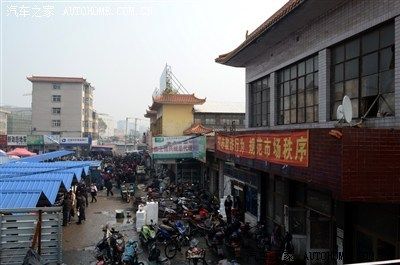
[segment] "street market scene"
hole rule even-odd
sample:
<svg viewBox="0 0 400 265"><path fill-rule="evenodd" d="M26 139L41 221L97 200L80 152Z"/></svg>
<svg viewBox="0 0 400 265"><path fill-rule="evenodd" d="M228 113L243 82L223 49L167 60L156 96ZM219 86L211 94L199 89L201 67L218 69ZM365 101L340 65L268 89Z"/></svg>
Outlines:
<svg viewBox="0 0 400 265"><path fill-rule="evenodd" d="M0 265L201 265L375 265L400 264L400 65L400 0L245 0L85 1L0 1L0 66Z"/></svg>

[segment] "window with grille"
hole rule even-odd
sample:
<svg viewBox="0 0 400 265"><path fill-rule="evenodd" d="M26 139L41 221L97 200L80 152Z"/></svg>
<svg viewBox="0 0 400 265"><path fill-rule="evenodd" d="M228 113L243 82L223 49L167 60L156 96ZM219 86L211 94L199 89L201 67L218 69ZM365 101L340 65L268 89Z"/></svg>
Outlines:
<svg viewBox="0 0 400 265"><path fill-rule="evenodd" d="M52 95L52 101L55 102L61 102L61 95Z"/></svg>
<svg viewBox="0 0 400 265"><path fill-rule="evenodd" d="M286 124L307 123L318 122L318 55L313 56L298 62L279 71L278 71L277 94L277 110L278 114L277 121L278 125Z"/></svg>
<svg viewBox="0 0 400 265"><path fill-rule="evenodd" d="M55 127L60 127L61 125L61 120L52 120L52 126Z"/></svg>
<svg viewBox="0 0 400 265"><path fill-rule="evenodd" d="M361 34L355 38L346 41L332 48L331 57L332 62L331 67L331 119L336 121L336 110L341 103L345 94L351 99L353 111L353 118L359 118L364 116L371 117L394 116L394 23L379 26L379 27Z"/></svg>
<svg viewBox="0 0 400 265"><path fill-rule="evenodd" d="M269 75L261 79L250 83L250 93L249 97L250 115L250 127L262 127L269 126L270 104L270 77Z"/></svg>
<svg viewBox="0 0 400 265"><path fill-rule="evenodd" d="M52 108L52 114L57 115L61 114L61 108Z"/></svg>

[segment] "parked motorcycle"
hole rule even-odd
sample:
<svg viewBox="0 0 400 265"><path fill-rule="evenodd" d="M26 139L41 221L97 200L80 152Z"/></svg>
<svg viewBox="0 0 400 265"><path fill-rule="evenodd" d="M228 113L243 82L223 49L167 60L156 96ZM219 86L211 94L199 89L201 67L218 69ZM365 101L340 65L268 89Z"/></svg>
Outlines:
<svg viewBox="0 0 400 265"><path fill-rule="evenodd" d="M125 243L124 236L118 231L113 228L109 229L107 225L103 230L104 235L102 240L100 240L96 246L96 254L95 254L97 261L96 265L115 264L120 264L122 255L125 249Z"/></svg>

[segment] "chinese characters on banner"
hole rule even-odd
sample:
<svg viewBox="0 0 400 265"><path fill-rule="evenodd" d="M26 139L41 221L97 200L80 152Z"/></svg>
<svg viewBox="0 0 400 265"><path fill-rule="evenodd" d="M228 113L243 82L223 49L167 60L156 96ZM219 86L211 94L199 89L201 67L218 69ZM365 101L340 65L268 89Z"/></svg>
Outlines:
<svg viewBox="0 0 400 265"><path fill-rule="evenodd" d="M7 135L7 145L10 146L26 146L27 144L27 135Z"/></svg>
<svg viewBox="0 0 400 265"><path fill-rule="evenodd" d="M222 135L218 134L216 138L216 149L221 152L247 158L260 160L282 164L307 167L308 166L309 152L309 138L308 131L297 131L299 132L281 133L246 134L242 135Z"/></svg>

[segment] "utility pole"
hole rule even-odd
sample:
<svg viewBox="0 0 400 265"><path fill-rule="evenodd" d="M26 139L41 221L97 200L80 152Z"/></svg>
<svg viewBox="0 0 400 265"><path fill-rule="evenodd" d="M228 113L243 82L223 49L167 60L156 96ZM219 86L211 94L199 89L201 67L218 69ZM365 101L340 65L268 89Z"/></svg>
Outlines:
<svg viewBox="0 0 400 265"><path fill-rule="evenodd" d="M135 118L134 131L134 139L135 149L137 149L137 122L139 118Z"/></svg>
<svg viewBox="0 0 400 265"><path fill-rule="evenodd" d="M128 129L128 123L129 117L126 117L125 132L125 154L127 151L127 141L128 133L127 135Z"/></svg>

